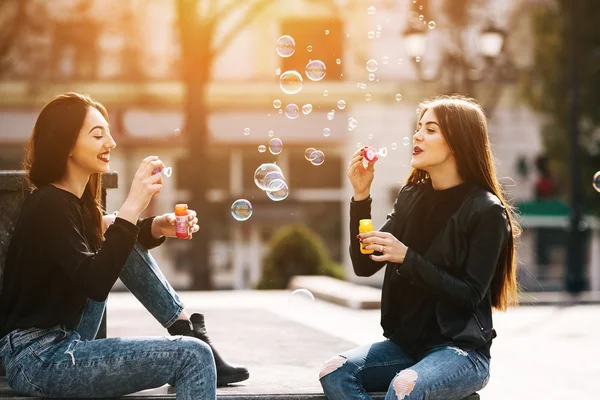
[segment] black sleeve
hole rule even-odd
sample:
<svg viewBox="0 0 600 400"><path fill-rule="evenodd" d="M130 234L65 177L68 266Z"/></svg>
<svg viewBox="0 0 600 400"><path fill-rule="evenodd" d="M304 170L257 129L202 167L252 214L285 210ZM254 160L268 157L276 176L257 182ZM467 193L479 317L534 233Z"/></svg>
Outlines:
<svg viewBox="0 0 600 400"><path fill-rule="evenodd" d="M360 243L356 236L359 234L359 221L362 219L371 219L371 206L372 200L370 196L369 198L361 201L357 201L351 200L350 211L350 255L354 271L357 276L366 277L371 276L380 270L385 264L385 262L378 262L371 259L368 254L362 254L360 251ZM394 207L391 213L387 215L386 222L380 227L379 231L384 232L394 232L396 221L396 209L398 202L398 197L394 203Z"/></svg>
<svg viewBox="0 0 600 400"><path fill-rule="evenodd" d="M496 205L483 212L479 218L469 239L465 273L463 276L455 276L443 269L434 265L419 254L409 248L403 264L398 265L398 271L420 286L442 299L472 311L479 305L489 288L501 254L504 250L510 233L510 227L504 207Z"/></svg>
<svg viewBox="0 0 600 400"><path fill-rule="evenodd" d="M139 231L138 227L121 218L116 218L115 222L105 231L105 241L98 252L92 252L88 246L83 229L81 218L76 209L49 198L48 201L41 202L37 215L39 238L42 242L42 248L53 263L63 269L76 285L91 299L97 301L104 301L107 297L110 290L116 281L134 245Z"/></svg>
<svg viewBox="0 0 600 400"><path fill-rule="evenodd" d="M166 237L162 237L158 239L154 238L152 234L151 229L152 223L155 217L155 216L143 219L138 219L137 224L139 229L138 242L145 248L149 250L154 248L160 245L165 241Z"/></svg>

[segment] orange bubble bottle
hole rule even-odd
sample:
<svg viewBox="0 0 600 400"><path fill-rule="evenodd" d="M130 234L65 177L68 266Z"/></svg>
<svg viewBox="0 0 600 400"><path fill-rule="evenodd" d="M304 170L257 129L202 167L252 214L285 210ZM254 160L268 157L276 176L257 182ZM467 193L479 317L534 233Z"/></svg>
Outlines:
<svg viewBox="0 0 600 400"><path fill-rule="evenodd" d="M186 239L189 237L188 218L188 204L178 204L175 206L176 228L176 237L180 239Z"/></svg>
<svg viewBox="0 0 600 400"><path fill-rule="evenodd" d="M373 231L373 224L371 219L361 219L359 222L359 232L361 233ZM362 254L370 254L374 253L374 250L369 250L364 248L365 244L361 243L360 244L360 250Z"/></svg>

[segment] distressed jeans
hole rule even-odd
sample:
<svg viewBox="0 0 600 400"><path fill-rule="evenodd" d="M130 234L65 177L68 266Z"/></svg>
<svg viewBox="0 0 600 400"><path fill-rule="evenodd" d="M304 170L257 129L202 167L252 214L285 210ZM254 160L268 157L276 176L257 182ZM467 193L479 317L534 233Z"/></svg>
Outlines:
<svg viewBox="0 0 600 400"><path fill-rule="evenodd" d="M466 350L446 345L434 347L419 360L414 359L401 348L390 340L359 347L332 358L323 367L320 373L320 382L326 395L329 400L371 399L367 392L387 392L385 400L438 400L459 400L485 387L489 379L489 361L486 356L475 350Z"/></svg>
<svg viewBox="0 0 600 400"><path fill-rule="evenodd" d="M99 329L106 303L88 300L78 324L73 330L61 325L46 329L32 328L14 330L0 340L0 355L5 366L9 385L12 389L25 395L48 397L116 397L142 390L159 387L168 383L176 387L176 398L181 400L204 399L216 399L216 371L214 357L208 345L196 338L176 336L172 337L137 337L94 339ZM183 305L174 290L164 277L148 250L136 243L120 275L121 280L150 313L166 328L174 323L183 310Z"/></svg>

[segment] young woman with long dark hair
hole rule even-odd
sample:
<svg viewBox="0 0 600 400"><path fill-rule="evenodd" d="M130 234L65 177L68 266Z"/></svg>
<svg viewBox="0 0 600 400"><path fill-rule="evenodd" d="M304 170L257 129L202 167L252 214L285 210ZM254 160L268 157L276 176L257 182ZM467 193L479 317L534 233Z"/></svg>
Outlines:
<svg viewBox="0 0 600 400"><path fill-rule="evenodd" d="M35 190L26 199L9 245L0 300L0 355L6 369L9 386L26 395L49 397L115 397L169 383L176 387L177 399L216 399L216 385L246 380L249 375L246 368L227 364L215 350L207 336L203 314L187 315L180 299L163 275L148 250L159 245L169 236L175 236L175 217L173 213L144 219L138 218L162 186L161 174L155 172L165 165L155 156L146 157L141 163L133 179L129 193L117 216L104 216L100 206L101 174L109 171L110 155L116 144L111 135L106 109L99 103L82 94L68 93L56 97L43 108L38 117L27 149L26 164L27 178ZM175 337L143 337L94 339L97 335L109 292L118 277L145 307ZM196 211L190 210L188 219L190 236L198 230Z"/></svg>
<svg viewBox="0 0 600 400"><path fill-rule="evenodd" d="M383 226L377 231L359 233L359 220L371 218L370 186L374 178L374 161L363 167L363 150L355 151L347 173L354 190L350 211L351 257L355 273L359 276L369 276L386 267L382 291L381 323L386 340L354 349L329 359L320 371L320 381L328 399L368 399L367 391L387 391L386 399L442 399L446 400L461 399L484 387L489 380L490 348L496 334L492 322L492 309L503 310L517 302L514 244L520 230L496 176L484 112L476 102L460 96L441 96L422 104L413 140L412 170ZM360 253L361 244L374 254Z"/></svg>

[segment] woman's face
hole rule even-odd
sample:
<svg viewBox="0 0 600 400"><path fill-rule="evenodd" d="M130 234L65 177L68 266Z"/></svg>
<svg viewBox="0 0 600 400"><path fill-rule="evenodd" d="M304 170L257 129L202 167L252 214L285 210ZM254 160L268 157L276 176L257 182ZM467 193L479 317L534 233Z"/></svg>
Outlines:
<svg viewBox="0 0 600 400"><path fill-rule="evenodd" d="M109 172L110 150L116 147L116 144L111 136L108 123L101 113L97 109L90 107L87 113L82 127L68 161L72 167L86 174L99 173Z"/></svg>
<svg viewBox="0 0 600 400"><path fill-rule="evenodd" d="M416 130L413 136L413 145L414 145L411 162L411 167L418 169L424 170L431 174L431 171L450 162L454 162L454 157L450 148L441 132L437 119L433 110L428 109L417 124Z"/></svg>

